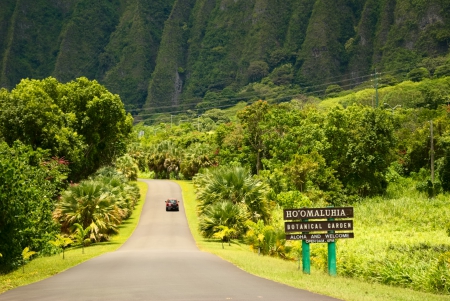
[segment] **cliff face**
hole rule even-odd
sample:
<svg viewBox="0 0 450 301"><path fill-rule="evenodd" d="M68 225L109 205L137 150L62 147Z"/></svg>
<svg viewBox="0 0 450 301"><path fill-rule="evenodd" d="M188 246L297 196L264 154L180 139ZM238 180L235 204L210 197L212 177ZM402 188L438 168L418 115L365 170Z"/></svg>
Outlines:
<svg viewBox="0 0 450 301"><path fill-rule="evenodd" d="M140 106L145 102L150 76L154 69L164 24L172 9L173 1L161 0L111 0L105 1L75 0L0 0L0 70L0 87L12 88L23 78L43 78L51 75L63 82L82 76L98 80L113 92L119 94L129 107Z"/></svg>
<svg viewBox="0 0 450 301"><path fill-rule="evenodd" d="M99 1L77 0L0 0L0 87L12 88L23 78L43 78L51 75L64 82L82 76L97 80L113 92L119 94L130 110L144 106L154 111L174 111L181 106L196 105L208 91L236 90L251 82L258 81L268 75L276 85L296 84L311 91L315 85L347 80L344 85L354 85L365 80L374 69L401 74L419 65L424 59L447 55L450 41L450 0L411 1L405 0L173 0L117 0Z"/></svg>

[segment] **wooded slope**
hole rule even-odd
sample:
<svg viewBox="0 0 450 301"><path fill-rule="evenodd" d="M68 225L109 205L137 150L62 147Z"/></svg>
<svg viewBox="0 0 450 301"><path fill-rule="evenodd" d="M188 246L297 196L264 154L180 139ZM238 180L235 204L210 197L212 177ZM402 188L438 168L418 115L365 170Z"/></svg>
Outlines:
<svg viewBox="0 0 450 301"><path fill-rule="evenodd" d="M403 0L220 0L120 0L98 1L76 0L0 0L0 87L11 89L23 78L43 78L51 75L64 82L83 76L98 80L111 91L120 95L129 110L145 107L155 111L174 111L182 105L194 105L200 102L208 91L219 92L227 88L236 91L249 83L258 81L267 76L277 85L295 84L306 90L316 85L337 82L344 87L350 87L366 80L375 69L401 77L416 66L425 66L432 72L439 64L426 59L446 56L448 52L450 37L450 0L415 1Z"/></svg>

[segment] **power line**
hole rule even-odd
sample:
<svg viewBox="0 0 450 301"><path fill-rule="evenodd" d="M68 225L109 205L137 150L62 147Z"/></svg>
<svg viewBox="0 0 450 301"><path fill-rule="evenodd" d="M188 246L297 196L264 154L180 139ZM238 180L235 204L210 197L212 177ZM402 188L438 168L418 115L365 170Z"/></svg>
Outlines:
<svg viewBox="0 0 450 301"><path fill-rule="evenodd" d="M142 114L137 116L138 117L152 116L159 115L153 118L143 118L144 120L149 121L166 120L164 119L170 120L172 114L181 113L187 113L188 110L180 110L176 111L164 112L146 114ZM214 106L210 107L202 108L202 110L205 110L217 108L217 109L222 108L226 108L231 107L236 105L236 101L234 103L226 105L218 106ZM324 92L326 90L323 89L319 90L311 91L303 93L302 94L302 95L306 95L313 94L320 92ZM280 96L283 98L292 98L299 95L298 93L297 94L285 95ZM345 87L352 86L352 84L348 84L340 87ZM274 96L278 95L279 94L273 93ZM372 73L371 75L367 75L367 77L372 76ZM266 94L265 96L269 95L273 95L271 94ZM252 97L246 97L249 98L254 98ZM244 98L240 98L238 99L242 99Z"/></svg>
<svg viewBox="0 0 450 301"><path fill-rule="evenodd" d="M152 115L159 113L171 113L173 114L185 112L190 109L193 110L198 110L197 103L189 103L190 100L197 100L200 98L196 97L194 98L189 98L181 99L182 103L178 106L170 105L166 106L162 105L145 108L141 108L126 110L129 112L138 114L142 112L167 109L177 109L181 107L187 107L186 109L164 112L155 112L147 114L139 114L140 117ZM201 110L208 109L232 106L239 101L243 101L257 97L268 97L280 95L280 93L274 92L268 93L270 94L257 93L247 96L228 98L219 98L208 104L213 106L206 108L201 108ZM315 88L336 84L358 80L367 79L375 75L373 73L369 73L361 76L343 79L339 81L335 81L314 85L304 87L302 90L308 90ZM326 89L318 89L311 91L307 91L289 95L281 95L283 97L293 97L300 94L307 95L312 95L322 93L326 91ZM386 72L376 72L377 75L397 73L399 71L403 71L403 68ZM350 83L346 85L339 85L343 88L354 86L354 83ZM226 103L234 100L234 103L223 106L221 105L222 101ZM341 78L344 76L337 76L329 79L337 78Z"/></svg>
<svg viewBox="0 0 450 301"><path fill-rule="evenodd" d="M197 104L193 103L181 105L187 107L186 109L164 112L158 112L146 114L142 114L135 116L138 117L153 116L156 114L170 114L187 113L188 110L202 110L217 109L231 107L235 105L240 101L243 101L257 97L261 98L276 97L278 96L284 98L293 98L300 95L312 95L325 92L327 89L317 89L317 90L298 93L293 94L283 95L278 92L273 92L266 94L262 94L260 93L248 96L237 97L233 98L226 98L216 99L215 101L208 103L209 107L200 108L196 108ZM323 84L312 86L309 87L319 87L336 83L341 83L353 80L359 79L368 78L375 74L368 74L362 76L350 79L346 79L339 81ZM161 106L149 108L138 109L132 111L144 112L150 110L157 110L175 108L179 108L179 106L172 105L168 106ZM345 85L341 85L341 88L345 88L350 87L355 85L352 83ZM233 102L229 104L219 105L222 103L226 103L231 101ZM385 74L388 72L382 73L377 72L377 74ZM159 118L151 119L152 120L157 120L161 118Z"/></svg>

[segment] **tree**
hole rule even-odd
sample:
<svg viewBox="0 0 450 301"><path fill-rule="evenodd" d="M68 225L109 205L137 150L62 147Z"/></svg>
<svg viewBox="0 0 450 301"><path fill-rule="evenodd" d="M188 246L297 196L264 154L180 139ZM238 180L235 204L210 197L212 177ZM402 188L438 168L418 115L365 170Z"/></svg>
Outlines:
<svg viewBox="0 0 450 301"><path fill-rule="evenodd" d="M218 230L219 231L214 233L213 237L216 238L220 239L222 243L222 249L224 249L224 245L223 242L227 240L228 240L229 246L231 245L231 239L235 234L236 236L237 232L235 229L231 229L226 226L222 225L221 225L217 227Z"/></svg>
<svg viewBox="0 0 450 301"><path fill-rule="evenodd" d="M307 188L305 183L309 180L308 175L314 172L319 168L319 164L309 155L306 155L294 155L293 160L289 163L285 165L285 170L289 177L296 187L301 192L306 191Z"/></svg>
<svg viewBox="0 0 450 301"><path fill-rule="evenodd" d="M284 85L288 85L292 83L294 77L293 72L294 74L294 71L292 67L292 64L286 64L281 66L274 69L269 76L270 78L274 84L280 86Z"/></svg>
<svg viewBox="0 0 450 301"><path fill-rule="evenodd" d="M335 177L336 171L327 166L324 158L316 151L312 151L311 153L303 155L294 155L293 159L284 166L284 171L290 182L292 182L296 188L302 192L314 203L320 201L335 205L341 205L345 200L345 196L342 192L342 183Z"/></svg>
<svg viewBox="0 0 450 301"><path fill-rule="evenodd" d="M228 236L226 234L240 235L243 231L245 227L245 221L247 220L248 214L245 207L241 204L234 204L228 201L222 201L209 205L202 213L199 223L199 228L203 236L208 238L213 237L218 237L217 233L222 231L223 236L222 239ZM225 227L230 230L224 232Z"/></svg>
<svg viewBox="0 0 450 301"><path fill-rule="evenodd" d="M217 146L215 153L218 163L219 164L233 164L239 162L242 166L249 162L251 162L251 158L249 158L248 154L243 152L243 143L244 137L243 130L241 125L237 123L230 123L228 124L222 124L217 127L213 137L214 137L214 141Z"/></svg>
<svg viewBox="0 0 450 301"><path fill-rule="evenodd" d="M172 174L172 176L178 176L180 169L180 163L182 156L181 150L170 140L164 140L157 144L152 146L149 150L149 154L147 158L148 165L148 169L155 172L156 176L159 178L170 178Z"/></svg>
<svg viewBox="0 0 450 301"><path fill-rule="evenodd" d="M282 192L277 195L277 202L281 208L286 209L297 208L306 207L310 207L313 205L307 196L296 190L292 191Z"/></svg>
<svg viewBox="0 0 450 301"><path fill-rule="evenodd" d="M345 110L339 109L333 109L327 115L326 121L324 125L325 134L329 145L323 152L323 158L325 159L326 165L336 171L335 176L342 184L349 194L363 196L371 195L383 192L386 188L385 174L389 166L393 159L389 149L394 146L395 140L393 135L394 127L391 113L384 110L379 110L366 107L356 106L351 106Z"/></svg>
<svg viewBox="0 0 450 301"><path fill-rule="evenodd" d="M270 215L269 209L269 205L266 199L268 189L263 182L253 176L244 167L235 167L223 166L225 167L212 168L198 174L194 179L194 184L196 189L199 202L198 206L200 213L205 212L207 208L211 205L221 201L227 201L233 204L242 204L248 213L248 218L255 221L259 219L267 221Z"/></svg>
<svg viewBox="0 0 450 301"><path fill-rule="evenodd" d="M76 124L74 128L83 138L86 148L84 154L83 161L78 172L84 176L88 175L97 170L100 166L109 165L118 157L125 154L127 140L132 131L132 116L124 110L124 106L119 96L110 92L96 81L90 81L83 77L62 86L60 107L65 111L72 112L76 117Z"/></svg>
<svg viewBox="0 0 450 301"><path fill-rule="evenodd" d="M97 171L94 175L93 180L99 182L103 186L102 191L105 193L110 194L111 198L115 204L120 210L119 211L122 219L126 219L130 217L133 210L140 197L140 192L138 187L135 182L130 182L124 175L120 173L115 169L111 167L103 167Z"/></svg>
<svg viewBox="0 0 450 301"><path fill-rule="evenodd" d="M134 159L128 154L126 154L121 157L117 159L115 165L118 171L125 176L128 180L135 181L137 180L139 170L138 166L134 161Z"/></svg>
<svg viewBox="0 0 450 301"><path fill-rule="evenodd" d="M447 63L447 64L437 67L434 73L434 76L438 78L441 77L450 76L450 63Z"/></svg>
<svg viewBox="0 0 450 301"><path fill-rule="evenodd" d="M109 191L104 191L104 185L98 181L90 180L86 180L72 186L61 195L61 199L58 203L53 215L56 221L61 224L61 229L63 233L68 233L75 223L79 223L84 228L90 227L90 239L97 241L101 241L108 240L110 234L118 232L118 227L122 220L123 215L123 211L114 201L114 199Z"/></svg>
<svg viewBox="0 0 450 301"><path fill-rule="evenodd" d="M230 122L230 119L228 115L226 115L226 112L220 109L211 109L207 111L201 116L206 116L210 118L214 121L216 125L222 124Z"/></svg>
<svg viewBox="0 0 450 301"><path fill-rule="evenodd" d="M85 145L82 136L79 135L74 127L76 123L76 119L73 113L65 111L60 107L58 97L60 84L54 78L48 78L41 81L35 80L23 80L9 93L2 94L0 101L0 134L10 147L14 141L19 140L23 143L30 146L35 150L39 148L49 150L51 156L63 158L70 161L71 164L75 166L79 164L85 150Z"/></svg>
<svg viewBox="0 0 450 301"><path fill-rule="evenodd" d="M438 135L438 140L436 144L438 153L441 155L439 159L437 159L437 163L438 169L437 167L438 178L442 186L443 191L446 192L450 191L450 129L447 129L440 138Z"/></svg>
<svg viewBox="0 0 450 301"><path fill-rule="evenodd" d="M263 61L255 61L251 62L247 70L247 75L250 82L254 82L259 80L268 75L268 71L269 67L267 63Z"/></svg>
<svg viewBox="0 0 450 301"><path fill-rule="evenodd" d="M196 143L189 146L184 153L183 159L180 164L180 170L182 174L183 174L185 178L190 179L198 173L200 169L209 167L216 164L215 160L212 158L211 154L213 153L211 147L205 144Z"/></svg>
<svg viewBox="0 0 450 301"><path fill-rule="evenodd" d="M329 97L333 97L337 96L339 92L343 91L343 90L340 85L336 84L332 84L332 85L327 86L325 93L326 96Z"/></svg>
<svg viewBox="0 0 450 301"><path fill-rule="evenodd" d="M63 259L65 259L65 250L69 245L73 243L73 241L68 237L66 237L60 234L58 234L55 236L55 240L50 241L51 244L62 250L63 254Z"/></svg>
<svg viewBox="0 0 450 301"><path fill-rule="evenodd" d="M429 70L424 67L419 67L421 68L416 68L410 71L407 76L409 77L407 78L414 82L418 82L424 80L422 79L430 78L430 74Z"/></svg>
<svg viewBox="0 0 450 301"><path fill-rule="evenodd" d="M85 245L90 243L90 239L85 237L89 235L90 231L91 228L89 226L84 229L83 228L79 223L74 223L73 226L76 227L76 230L73 235L74 235L75 242L76 242L82 246L82 254L84 254L84 249Z"/></svg>
<svg viewBox="0 0 450 301"><path fill-rule="evenodd" d="M255 166L256 170L256 174L259 174L260 169L262 168L261 164L261 160L264 155L264 144L262 138L265 132L270 130L264 127L264 122L267 114L269 110L269 104L265 101L260 100L238 112L237 116L240 120L242 124L244 131L245 142L249 147L251 151L256 157L256 162Z"/></svg>
<svg viewBox="0 0 450 301"><path fill-rule="evenodd" d="M30 146L35 150L39 148L49 150L50 155L68 160L70 164L70 178L76 181L87 177L101 166L110 164L117 158L126 152L126 141L132 131L132 116L126 113L123 104L118 96L111 93L97 82L83 78L64 84L59 83L56 79L50 77L42 80L22 80L10 93L4 92L0 93L0 134L10 146L17 139Z"/></svg>
<svg viewBox="0 0 450 301"><path fill-rule="evenodd" d="M7 271L19 265L22 259L21 254L23 250L27 246L39 252L46 248L47 239L57 233L58 227L52 218L53 200L59 192L59 183L54 183L52 179L60 178L59 162L43 164L51 161L43 151L35 151L19 142L15 142L11 148L3 141L0 145L0 210L1 214L0 223L0 248L4 258L0 261L0 271ZM49 166L53 166L50 172Z"/></svg>

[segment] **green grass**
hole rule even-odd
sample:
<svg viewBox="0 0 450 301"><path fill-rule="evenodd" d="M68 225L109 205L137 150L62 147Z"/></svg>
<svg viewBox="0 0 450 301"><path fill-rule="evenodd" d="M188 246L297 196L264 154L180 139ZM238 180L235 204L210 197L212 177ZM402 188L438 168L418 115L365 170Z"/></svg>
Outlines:
<svg viewBox="0 0 450 301"><path fill-rule="evenodd" d="M34 259L25 265L24 274L21 268L8 274L0 275L0 294L8 290L42 280L79 264L85 261L105 253L114 251L120 247L132 234L139 220L148 186L142 182L137 182L141 192L141 197L131 217L123 222L119 228L119 234L113 236L109 242L94 244L84 249L84 254L82 254L82 249L77 247L69 249L65 251L65 260L62 259L62 253L58 255L46 257L39 257Z"/></svg>
<svg viewBox="0 0 450 301"><path fill-rule="evenodd" d="M199 248L203 251L212 253L232 263L243 270L260 277L269 279L295 287L345 300L366 301L380 301L393 300L416 301L450 300L450 296L425 293L409 289L384 285L341 276L331 277L321 269L312 267L310 276L303 274L299 268L298 262L283 260L266 256L259 256L251 251L248 246L237 241L232 241L231 247L226 244L224 250L218 240L203 239L198 230L198 220L196 210L196 200L193 186L190 181L176 181L182 187L184 204L190 229ZM359 247L358 252L366 252L373 247L375 256L377 252L385 249L378 245L382 241L386 241L386 236L393 232L387 232L384 237L382 232L377 231L390 231L393 226L397 224L399 212L403 212L405 203L400 200L393 200L385 205L380 201L372 206L367 205L355 206L355 227L359 227L358 216L374 216L369 225L374 228L369 229L365 228L355 232L355 240L342 240L343 244L338 244L342 249ZM311 248L313 253L324 248L325 244L314 244ZM423 224L429 224L429 218L417 227L424 227ZM367 233L373 233L372 236L364 237ZM339 251L338 253L338 274L339 270ZM400 222L399 227L407 226ZM433 202L430 207L437 206ZM426 226L423 231L429 231ZM435 201L442 203L442 199ZM363 259L367 254L362 254ZM415 211L414 207L409 209Z"/></svg>
<svg viewBox="0 0 450 301"><path fill-rule="evenodd" d="M305 275L300 271L298 262L283 260L266 256L259 256L251 251L248 246L237 241L232 241L231 246L224 244L225 250L219 241L204 239L198 231L198 222L194 189L190 181L175 181L181 186L183 193L183 199L189 226L200 250L212 253L232 263L243 270L260 277L269 279L295 287L345 300L370 301L392 300L419 301L450 300L450 296L425 293L403 288L389 286L340 276L336 277L331 277L313 266L311 270L311 275ZM352 240L342 240L341 249L355 248L356 252L367 252L367 245L372 246L371 254L363 254L367 256L375 256L384 249L382 243L385 239L382 232L397 231L392 225L398 224L399 229L403 229L411 221L401 221L398 217L400 212L407 209L412 212L412 216L417 216L419 221L412 222L417 228L409 228L408 240L412 240L414 235L422 236L431 229L435 229L439 235L438 244L448 241L436 227L439 222L434 215L446 201L439 197L430 203L425 216L418 205L414 207L410 206L413 202L406 206L406 201L397 199L384 202L380 199L371 205L363 204L355 207L355 227L361 227L355 233L356 238ZM25 274L21 269L5 275L0 275L0 293L13 288L35 282L49 277L94 257L117 249L125 242L135 229L139 218L147 188L146 183L138 182L141 192L141 200L138 204L132 216L121 225L120 234L112 237L111 242L96 244L86 248L83 255L80 248L74 248L66 251L64 261L61 254L54 256L36 258L25 266ZM363 226L357 224L358 216L371 216ZM314 244L311 250L323 248L323 244ZM338 249L338 274L339 270L339 247ZM364 238L369 232L374 234ZM416 233L420 228L424 231ZM396 239L401 240L401 236Z"/></svg>

